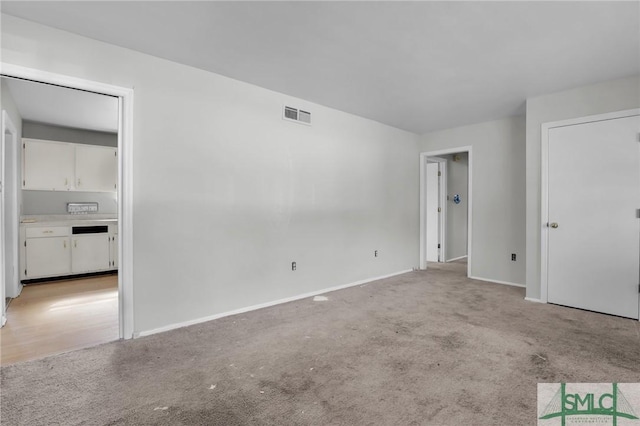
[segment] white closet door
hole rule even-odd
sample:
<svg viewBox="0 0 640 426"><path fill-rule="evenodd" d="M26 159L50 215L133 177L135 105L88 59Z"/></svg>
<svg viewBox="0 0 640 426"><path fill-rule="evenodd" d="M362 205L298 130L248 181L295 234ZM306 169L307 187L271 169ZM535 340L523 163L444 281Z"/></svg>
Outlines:
<svg viewBox="0 0 640 426"><path fill-rule="evenodd" d="M640 204L640 143L637 138L640 128L640 116L629 117L549 129L548 196L549 227L548 238L548 302L638 319L638 296L640 280L640 220L637 215Z"/></svg>
<svg viewBox="0 0 640 426"><path fill-rule="evenodd" d="M439 204L439 184L438 179L439 163L427 163L426 178L426 187L427 191L426 202L426 209L427 221L426 230L427 234L426 238L427 244L427 262L436 262L440 261L439 256L439 214L438 210Z"/></svg>
<svg viewBox="0 0 640 426"><path fill-rule="evenodd" d="M23 188L37 190L68 190L72 185L74 178L74 147L70 144L47 141L27 140L23 140L24 147L23 152L24 169L23 170Z"/></svg>

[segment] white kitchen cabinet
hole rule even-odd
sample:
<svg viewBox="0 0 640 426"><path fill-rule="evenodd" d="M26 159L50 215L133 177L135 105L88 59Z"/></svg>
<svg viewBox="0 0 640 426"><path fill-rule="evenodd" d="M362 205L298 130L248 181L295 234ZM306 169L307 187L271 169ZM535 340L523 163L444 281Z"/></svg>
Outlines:
<svg viewBox="0 0 640 426"><path fill-rule="evenodd" d="M117 184L117 152L116 148L110 147L86 145L75 145L75 191L105 192L115 192Z"/></svg>
<svg viewBox="0 0 640 426"><path fill-rule="evenodd" d="M20 232L21 250L20 256L21 272L21 280L28 280L107 271L118 269L118 245L117 224L104 225L99 222L89 222L81 220L70 224L30 226L21 226Z"/></svg>
<svg viewBox="0 0 640 426"><path fill-rule="evenodd" d="M105 233L97 234L73 235L71 239L72 246L71 263L71 273L85 273L105 270L109 270L110 256L110 246L109 235Z"/></svg>
<svg viewBox="0 0 640 426"><path fill-rule="evenodd" d="M23 139L23 189L40 190L66 191L71 189L75 178L75 150L73 145L68 143Z"/></svg>
<svg viewBox="0 0 640 426"><path fill-rule="evenodd" d="M117 148L91 145L29 139L23 139L23 189L28 190L72 191L95 192L116 192L118 171Z"/></svg>
<svg viewBox="0 0 640 426"><path fill-rule="evenodd" d="M54 227L46 228L30 228L24 243L25 254L24 271L24 278L28 279L70 274L71 268L71 252L68 231L69 227Z"/></svg>

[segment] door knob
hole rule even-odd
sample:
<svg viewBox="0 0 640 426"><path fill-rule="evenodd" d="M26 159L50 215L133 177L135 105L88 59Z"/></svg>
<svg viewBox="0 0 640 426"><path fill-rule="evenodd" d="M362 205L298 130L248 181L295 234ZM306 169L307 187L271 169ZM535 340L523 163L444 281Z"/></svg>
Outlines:
<svg viewBox="0 0 640 426"><path fill-rule="evenodd" d="M558 226L558 223L554 222L550 224L550 227L556 229L554 228L558 228L559 224Z"/></svg>

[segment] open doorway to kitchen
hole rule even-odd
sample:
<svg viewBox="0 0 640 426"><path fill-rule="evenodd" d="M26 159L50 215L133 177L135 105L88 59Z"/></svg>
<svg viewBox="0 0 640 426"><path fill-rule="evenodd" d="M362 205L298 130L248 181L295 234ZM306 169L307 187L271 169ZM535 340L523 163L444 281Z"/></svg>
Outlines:
<svg viewBox="0 0 640 426"><path fill-rule="evenodd" d="M19 214L9 225L17 227L18 274L16 279L5 282L4 290L10 301L6 310L6 323L0 331L2 339L1 361L3 365L55 354L132 336L131 308L125 309L127 297L130 291L122 274L122 253L119 235L123 235L121 219L123 192L123 144L130 136L126 136L124 98L131 95L128 91L60 76L3 65L2 86L2 108L15 124L18 134L16 150L18 159L15 175L19 184L14 206Z"/></svg>
<svg viewBox="0 0 640 426"><path fill-rule="evenodd" d="M421 153L420 210L420 269L435 268L459 271L463 275L470 276L471 264L471 246L472 200L471 169L472 162L471 147L462 147L452 149Z"/></svg>

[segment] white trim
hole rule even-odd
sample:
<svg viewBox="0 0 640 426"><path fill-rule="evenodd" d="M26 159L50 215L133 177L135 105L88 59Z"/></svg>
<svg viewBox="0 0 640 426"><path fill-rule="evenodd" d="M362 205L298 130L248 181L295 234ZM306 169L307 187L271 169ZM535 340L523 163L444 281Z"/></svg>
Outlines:
<svg viewBox="0 0 640 426"><path fill-rule="evenodd" d="M134 282L133 273L134 257L133 244L133 207L134 203L133 188L133 90L128 90L127 94L119 97L119 113L120 117L118 135L118 187L118 272L120 327L120 337L126 339L132 338L134 334L134 301L133 288Z"/></svg>
<svg viewBox="0 0 640 426"><path fill-rule="evenodd" d="M450 148L441 150L424 152L420 152L420 192L419 196L420 204L420 226L419 267L423 270L427 270L426 253L426 214L425 210L426 192L426 186L425 182L427 157L433 157L464 152L468 152L468 210L467 239L467 255L468 259L467 268L467 277L471 277L472 263L472 243L473 193L473 166L472 146L462 146L460 147Z"/></svg>
<svg viewBox="0 0 640 426"><path fill-rule="evenodd" d="M0 328L6 323L6 305L5 300L7 296L6 288L8 283L4 282L6 266L5 237L6 211L11 210L11 216L16 220L11 224L15 240L13 246L13 266L12 264L13 275L10 282L12 298L18 296L21 290L19 279L19 223L18 225L19 212L18 195L20 190L19 179L17 173L19 169L18 160L18 152L20 148L20 143L18 136L17 128L5 110L2 110L1 129L1 142L0 146L2 162L2 194L3 200L1 204L3 211L0 215L3 223L0 224L0 245L0 258L1 271L0 284L0 301L1 305L0 314ZM6 194L7 186L6 164L10 161L12 164L12 169L14 173L13 182L16 188L11 188L14 192L11 200L7 200ZM12 135L12 156L10 159L6 158L7 141L4 135L8 132Z"/></svg>
<svg viewBox="0 0 640 426"><path fill-rule="evenodd" d="M426 193L427 157L426 155L420 154L419 173L420 177L419 188L419 243L420 241L419 250L419 267L422 271L427 268L427 259L426 261L427 253L426 228L427 215L426 214L426 203L427 197Z"/></svg>
<svg viewBox="0 0 640 426"><path fill-rule="evenodd" d="M407 273L413 272L413 269L408 269L386 275L370 278L350 283L290 297L242 308L192 320L176 323L150 330L135 333L133 337L142 337L151 335L197 324L225 317L239 314L294 301L343 289L371 282L388 278Z"/></svg>
<svg viewBox="0 0 640 426"><path fill-rule="evenodd" d="M2 112L2 134L0 140L0 305L0 327L4 325L5 319L6 298L5 297L5 270L6 266L5 245L5 205L6 183L5 150L6 141L5 140L5 125L7 124L5 120L8 116L4 110Z"/></svg>
<svg viewBox="0 0 640 426"><path fill-rule="evenodd" d="M537 303L545 303L543 302L539 299L527 297L525 297L524 300L527 301Z"/></svg>
<svg viewBox="0 0 640 426"><path fill-rule="evenodd" d="M620 111L575 118L553 122L543 123L541 126L541 174L540 201L541 199L540 221L539 225L541 234L540 243L540 300L543 304L548 302L548 224L549 220L548 213L548 180L549 130L553 128L570 126L575 125L593 122L609 120L633 116L640 115L640 109L629 109Z"/></svg>
<svg viewBox="0 0 640 426"><path fill-rule="evenodd" d="M523 288L527 288L525 284L521 284L505 281L491 279L473 276L471 276L468 278L480 281L489 282L498 284L511 286Z"/></svg>
<svg viewBox="0 0 640 426"><path fill-rule="evenodd" d="M446 260L447 264L449 262L452 262L463 259L468 257L469 256L465 255L463 256L462 256Z"/></svg>
<svg viewBox="0 0 640 426"><path fill-rule="evenodd" d="M447 204L448 184L447 175L448 177L448 165L446 159L442 159L438 157L436 158L439 163L440 178L438 187L439 193L439 205L441 209L439 217L438 225L440 249L439 254L439 261L441 262L446 261L447 245L447 212L448 208ZM434 157L428 157L433 159Z"/></svg>
<svg viewBox="0 0 640 426"><path fill-rule="evenodd" d="M21 78L114 96L119 98L118 165L118 197L119 257L119 314L120 338L128 339L133 337L134 324L133 285L133 118L133 100L134 92L132 88L121 87L65 75L52 73L40 70L2 62L0 66L0 73L7 76Z"/></svg>
<svg viewBox="0 0 640 426"><path fill-rule="evenodd" d="M20 295L22 288L19 278L19 229L20 201L21 182L19 176L15 176L14 180L15 186L15 192L11 201L12 205L12 213L15 220L13 224L13 231L16 240L13 248L14 270L13 282L16 296ZM13 165L13 169L16 173L20 168L18 156L21 148L17 128L5 111L3 111L2 137L4 141L4 135L7 129L14 135L14 140L13 155L11 159Z"/></svg>

